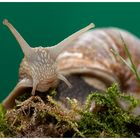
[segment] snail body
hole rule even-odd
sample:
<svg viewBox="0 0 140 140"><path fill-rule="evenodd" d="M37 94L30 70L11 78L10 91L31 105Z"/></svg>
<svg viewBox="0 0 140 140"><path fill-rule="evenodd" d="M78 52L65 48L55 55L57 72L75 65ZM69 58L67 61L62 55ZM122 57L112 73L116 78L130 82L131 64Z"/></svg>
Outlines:
<svg viewBox="0 0 140 140"><path fill-rule="evenodd" d="M32 95L35 95L35 91L45 92L46 91L50 88L58 85L58 81L61 80L65 82L70 88L71 86L71 85L67 79L57 70L56 60L58 55L62 52L64 48L68 45L79 36L88 30L94 27L94 24L92 23L84 28L78 31L62 41L56 45L51 47L46 47L46 48L39 46L41 47L31 48L30 46L23 38L19 33L8 20L4 19L3 24L7 26L15 37L19 44L24 54L24 57L20 65L19 72L19 81L15 87L9 95L3 102L3 106L8 109L13 107L15 103L15 99L20 95L21 95L22 91L27 88L32 88Z"/></svg>
<svg viewBox="0 0 140 140"><path fill-rule="evenodd" d="M127 92L139 92L140 89L137 83L136 79L129 69L119 60L115 57L111 51L111 49L116 51L126 60L128 59L123 49L123 44L119 34L121 34L124 40L132 54L132 59L134 60L134 64L139 68L139 63L137 58L140 56L140 43L139 39L130 33L121 29L115 28L104 28L87 31L95 25L91 24L88 26L75 33L56 45L51 47L41 47L31 48L29 45L16 30L7 20L4 20L4 24L9 28L19 43L24 54L24 57L20 65L19 72L19 81L16 86L9 95L3 102L3 105L8 109L13 107L14 103L16 97L20 95L22 90L31 86L32 90L32 95L35 95L35 91L46 92L49 88L58 86L58 92L66 93L61 90L61 84L58 85L59 80L63 81L70 87L71 87L70 81L66 79L65 76L70 76L72 87L77 78L85 88L82 93L82 95L74 93L77 98L85 97L90 91L98 89L103 91L114 82L119 83L121 88ZM72 88L64 88L71 94L73 94L71 90ZM67 96L60 93L60 98ZM75 87L73 87L74 91L76 92ZM84 90L87 89L87 91Z"/></svg>

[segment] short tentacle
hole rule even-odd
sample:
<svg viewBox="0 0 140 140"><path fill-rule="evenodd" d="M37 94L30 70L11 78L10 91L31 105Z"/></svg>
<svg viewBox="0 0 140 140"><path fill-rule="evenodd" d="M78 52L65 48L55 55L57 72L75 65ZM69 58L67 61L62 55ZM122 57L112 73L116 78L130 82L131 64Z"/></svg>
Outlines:
<svg viewBox="0 0 140 140"><path fill-rule="evenodd" d="M70 82L61 74L58 74L58 79L59 79L65 82L68 87L71 88L72 86Z"/></svg>

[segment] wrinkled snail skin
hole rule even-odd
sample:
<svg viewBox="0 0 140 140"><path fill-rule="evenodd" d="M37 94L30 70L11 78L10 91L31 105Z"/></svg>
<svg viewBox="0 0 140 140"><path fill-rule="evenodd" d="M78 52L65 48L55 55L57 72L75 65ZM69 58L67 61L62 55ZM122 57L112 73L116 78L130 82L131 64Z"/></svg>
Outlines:
<svg viewBox="0 0 140 140"><path fill-rule="evenodd" d="M32 88L32 95L35 95L35 91L45 92L50 89L49 88L58 86L59 79L60 80L64 81L67 86L71 88L71 85L68 80L67 80L63 74L57 70L57 65L56 60L58 56L64 49L68 45L72 42L82 34L88 30L94 27L94 24L92 23L78 31L73 34L62 41L56 45L51 47L40 47L32 48L23 38L10 22L6 19L2 23L7 26L14 36L18 42L24 54L24 57L20 65L19 72L19 81L15 87L11 92L7 98L2 103L5 108L9 109L13 107L14 106L16 97L17 97L22 94L23 90L27 88Z"/></svg>

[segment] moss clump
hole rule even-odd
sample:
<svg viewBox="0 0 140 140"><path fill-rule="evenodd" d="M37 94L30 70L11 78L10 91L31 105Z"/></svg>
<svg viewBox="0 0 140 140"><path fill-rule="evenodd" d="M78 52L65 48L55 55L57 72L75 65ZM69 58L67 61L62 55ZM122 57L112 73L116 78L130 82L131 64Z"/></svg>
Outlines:
<svg viewBox="0 0 140 140"><path fill-rule="evenodd" d="M56 91L52 90L53 94L49 94L53 96L52 97L44 95L38 96L32 96L22 101L21 100L15 108L6 112L1 108L0 112L1 118L1 125L0 127L1 133L0 137L9 137L9 133L6 132L12 131L11 137L139 137L139 133L140 132L136 131L140 129L140 116L134 117L132 114L132 110L138 105L138 101L131 96L123 94L120 92L117 85L113 84L105 93L93 93L89 94L85 103L82 107L77 100L68 98L66 99L69 104L69 108L66 108L66 106L58 101L54 100L53 98L55 92ZM121 99L123 101L127 101L129 104L128 108L124 110L120 107L120 103ZM22 98L22 100L26 97Z"/></svg>
<svg viewBox="0 0 140 140"><path fill-rule="evenodd" d="M105 94L97 93L93 93L89 95L86 102L84 111L82 112L81 113L81 119L79 123L78 122L79 130L87 137L135 137L137 136L137 132L133 132L130 128L129 126L133 123L134 127L139 127L140 129L140 125L138 125L138 122L140 122L140 117L137 117L137 122L136 119L131 113L131 110L136 107L137 103L138 105L138 100L135 99L131 96L122 94L118 89L118 86L115 84L113 84L112 87L108 88L108 89ZM132 104L131 105L128 109L129 110L122 110L124 109L120 108L119 101L122 99L128 101ZM89 111L91 104L93 101L94 99L96 103L96 106L93 111L94 111L94 113ZM98 108L98 112L97 110L96 108Z"/></svg>
<svg viewBox="0 0 140 140"><path fill-rule="evenodd" d="M32 96L17 106L15 109L7 111L6 115L9 125L11 125L11 128L14 132L16 137L72 137L74 131L78 133L78 135L82 136L80 132L77 128L76 121L79 117L79 114L71 110L66 109L62 104L52 99L52 97L48 96L47 96L45 101L44 101L38 96Z"/></svg>
<svg viewBox="0 0 140 140"><path fill-rule="evenodd" d="M1 103L0 105L0 137L10 137L14 135L11 130L8 124L7 123L5 113L6 115L6 111L2 105Z"/></svg>

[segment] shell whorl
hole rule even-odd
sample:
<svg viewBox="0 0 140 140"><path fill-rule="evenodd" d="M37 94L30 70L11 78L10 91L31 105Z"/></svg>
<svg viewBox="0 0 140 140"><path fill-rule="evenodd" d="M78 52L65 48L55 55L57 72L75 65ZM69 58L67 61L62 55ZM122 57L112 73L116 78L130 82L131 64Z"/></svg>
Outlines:
<svg viewBox="0 0 140 140"><path fill-rule="evenodd" d="M120 34L121 34L130 51L131 51L132 58L136 66L139 67L140 61L139 63L138 59L140 56L140 43L139 39L130 33L124 30L117 28L101 28L99 29L91 30L85 33L78 38L72 45L67 47L58 57L57 62L58 60L58 69L63 73L67 75L67 74L78 73L83 75L83 78L87 79L87 74L89 75L90 73L90 79L86 80L88 83L93 85L94 86L96 82L94 81L95 77L101 81L105 85L107 85L105 87L109 86L110 84L114 82L118 82L123 90L127 91L128 92L136 92L140 91L140 87L138 86L137 81L135 77L131 72L118 58L114 56L110 49L112 49L116 51L127 61L128 59L126 54L125 53L123 43L121 39ZM107 88L102 88L105 89Z"/></svg>

